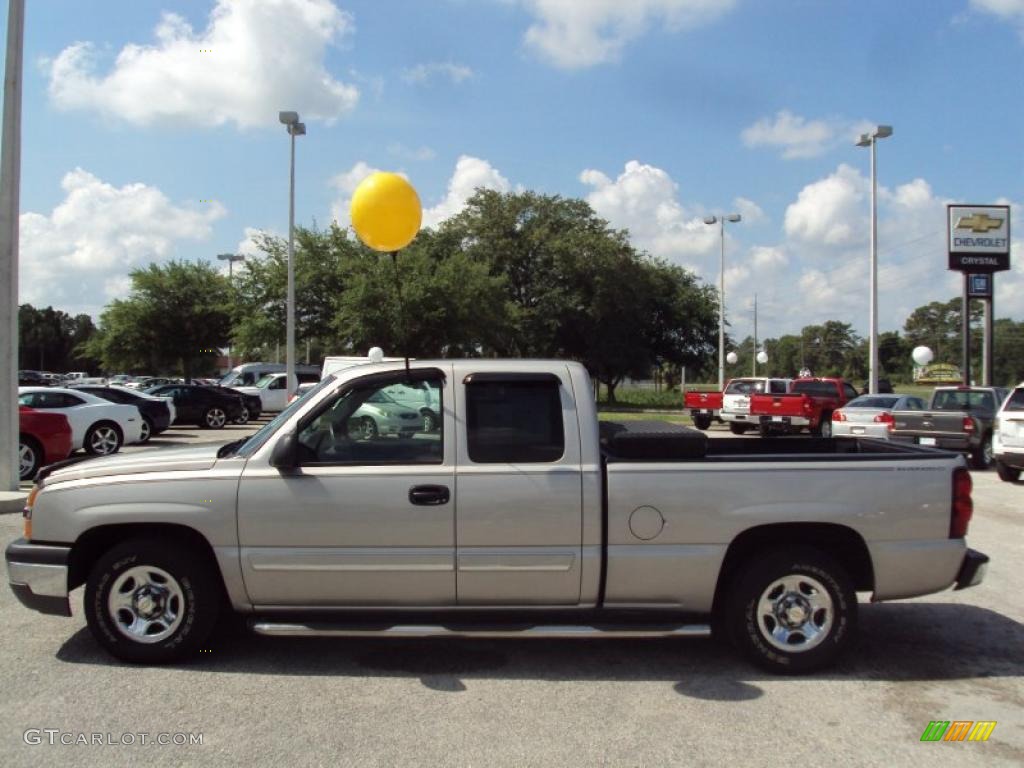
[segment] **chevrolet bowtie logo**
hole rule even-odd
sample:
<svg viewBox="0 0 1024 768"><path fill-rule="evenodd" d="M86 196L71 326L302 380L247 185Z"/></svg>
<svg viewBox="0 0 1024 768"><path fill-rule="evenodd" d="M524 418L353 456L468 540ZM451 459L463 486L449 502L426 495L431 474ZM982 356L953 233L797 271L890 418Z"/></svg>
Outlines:
<svg viewBox="0 0 1024 768"><path fill-rule="evenodd" d="M991 230L1000 228L1003 224L1004 219L990 217L984 213L976 213L968 217L961 216L956 225L956 229L968 229L976 233L986 233Z"/></svg>

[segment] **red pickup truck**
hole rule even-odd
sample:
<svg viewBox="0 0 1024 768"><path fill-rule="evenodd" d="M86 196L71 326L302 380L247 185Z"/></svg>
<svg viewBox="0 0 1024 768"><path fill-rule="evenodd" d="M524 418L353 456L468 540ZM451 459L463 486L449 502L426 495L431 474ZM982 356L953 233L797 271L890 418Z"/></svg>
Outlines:
<svg viewBox="0 0 1024 768"><path fill-rule="evenodd" d="M719 415L723 404L723 393L716 391L707 392L695 391L689 391L684 394L684 408L689 411L695 427L701 430L707 430L714 419L721 420Z"/></svg>
<svg viewBox="0 0 1024 768"><path fill-rule="evenodd" d="M70 455L72 448L72 430L66 416L62 414L35 410L25 406L19 406L19 480L32 480L42 466L65 459Z"/></svg>
<svg viewBox="0 0 1024 768"><path fill-rule="evenodd" d="M804 378L794 380L789 393L752 395L750 399L750 415L758 421L760 434L766 436L775 431L797 433L805 426L815 435L831 437L831 413L859 395L856 388L839 378Z"/></svg>

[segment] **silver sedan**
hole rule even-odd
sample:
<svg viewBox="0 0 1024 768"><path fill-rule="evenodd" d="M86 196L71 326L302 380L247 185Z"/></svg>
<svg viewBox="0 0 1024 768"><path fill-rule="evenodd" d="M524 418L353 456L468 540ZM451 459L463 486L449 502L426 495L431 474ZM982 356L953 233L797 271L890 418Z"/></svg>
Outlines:
<svg viewBox="0 0 1024 768"><path fill-rule="evenodd" d="M877 394L873 395L860 395L832 413L832 437L868 437L888 440L893 424L892 410L924 410L926 406L923 399L915 396L894 394Z"/></svg>

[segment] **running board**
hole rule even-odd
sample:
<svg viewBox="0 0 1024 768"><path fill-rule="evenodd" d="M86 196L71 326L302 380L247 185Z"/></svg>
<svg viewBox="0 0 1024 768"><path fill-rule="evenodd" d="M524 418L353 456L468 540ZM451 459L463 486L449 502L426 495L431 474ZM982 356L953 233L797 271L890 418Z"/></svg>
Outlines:
<svg viewBox="0 0 1024 768"><path fill-rule="evenodd" d="M662 626L631 626L627 625L600 627L581 625L486 626L472 627L409 624L386 626L364 626L327 623L293 623L255 622L252 626L253 631L263 636L312 637L395 637L418 638L438 637L497 638L595 638L618 639L669 637L708 637L711 633L711 626L702 624Z"/></svg>

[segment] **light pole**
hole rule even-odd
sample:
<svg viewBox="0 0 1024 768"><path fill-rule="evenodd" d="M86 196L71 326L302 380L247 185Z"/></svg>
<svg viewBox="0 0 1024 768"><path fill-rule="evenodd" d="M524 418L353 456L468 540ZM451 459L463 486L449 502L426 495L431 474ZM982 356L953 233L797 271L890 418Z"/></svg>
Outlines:
<svg viewBox="0 0 1024 768"><path fill-rule="evenodd" d="M233 263L243 261L247 258L242 254L224 253L216 255L218 260L227 261L229 265L229 284L233 285ZM233 368L232 349L229 338L228 355L228 368L229 372Z"/></svg>
<svg viewBox="0 0 1024 768"><path fill-rule="evenodd" d="M724 281L725 257L724 224L727 222L736 223L741 221L741 215L737 213L732 213L719 216L709 216L704 219L705 225L713 225L718 222L720 226L720 269L719 292L719 352L718 383L719 391L724 390L725 376L725 346L724 323L725 299Z"/></svg>
<svg viewBox="0 0 1024 768"><path fill-rule="evenodd" d="M891 136L893 131L892 126L878 125L872 132L861 135L855 146L870 148L871 203L870 236L870 280L869 345L869 379L868 388L870 394L878 394L878 327L877 270L877 206L876 183L876 148L877 140Z"/></svg>
<svg viewBox="0 0 1024 768"><path fill-rule="evenodd" d="M295 181L295 137L305 135L305 125L299 121L299 113L292 111L283 111L279 113L279 121L284 124L290 137L290 182L289 205L289 229L287 275L286 326L286 399L294 392L293 382L295 378L295 309L294 262L294 203Z"/></svg>

